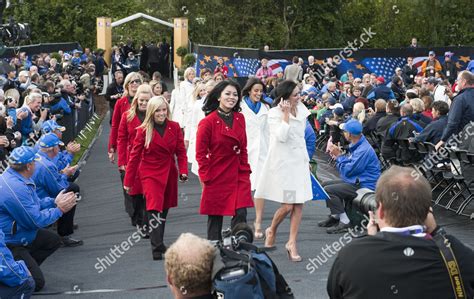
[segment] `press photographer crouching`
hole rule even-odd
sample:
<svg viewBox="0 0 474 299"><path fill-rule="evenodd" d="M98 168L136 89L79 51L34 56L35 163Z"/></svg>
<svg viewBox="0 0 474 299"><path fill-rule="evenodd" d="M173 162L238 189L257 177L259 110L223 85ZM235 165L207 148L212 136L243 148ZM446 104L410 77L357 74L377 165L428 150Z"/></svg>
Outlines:
<svg viewBox="0 0 474 299"><path fill-rule="evenodd" d="M370 220L367 228L369 236L354 240L340 251L333 265L328 278L327 289L330 298L362 298L366 299L393 298L397 297L405 299L434 298L473 298L474 278L474 252L454 237L446 234L443 229L437 226L430 206L432 197L431 188L427 180L421 175L417 179L413 176L414 168L393 166L379 178L376 190L377 209L375 213L370 211Z"/></svg>
<svg viewBox="0 0 474 299"><path fill-rule="evenodd" d="M8 159L9 166L0 177L0 189L2 193L0 200L0 228L5 234L5 242L16 260L24 260L36 284L35 290L39 291L44 287L45 281L43 274L39 266L48 257L60 247L60 239L58 235L44 228L54 223L64 214L71 210L76 205L76 195L72 192L61 192L54 198L47 197L43 198L38 197L35 184L31 178L35 171L35 161L39 158L31 147L21 146L13 150Z"/></svg>
<svg viewBox="0 0 474 299"><path fill-rule="evenodd" d="M330 198L326 202L327 206L330 210L330 214L327 219L318 223L319 227L328 227L327 233L332 234L347 232L351 225L345 210L345 204L357 197L357 189L364 188L374 190L377 181L380 175L380 165L376 153L365 137L362 133L363 128L361 123L354 118L341 125L345 139L350 142L348 155L343 155L341 149L335 145L332 145L329 150L332 157L336 159L336 165L342 179L324 182L322 185Z"/></svg>

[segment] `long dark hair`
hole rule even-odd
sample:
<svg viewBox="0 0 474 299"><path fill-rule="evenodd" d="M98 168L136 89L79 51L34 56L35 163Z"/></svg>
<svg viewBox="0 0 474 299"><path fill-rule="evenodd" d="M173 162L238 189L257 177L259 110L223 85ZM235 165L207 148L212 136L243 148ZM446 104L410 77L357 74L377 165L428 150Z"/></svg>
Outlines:
<svg viewBox="0 0 474 299"><path fill-rule="evenodd" d="M256 78L251 78L247 80L246 84L242 90L242 97L249 96L250 94L250 92L254 85L260 84L263 88L263 93L266 94L266 87L265 85L260 79ZM259 100L264 104L265 104L270 107L271 105L270 103L266 101L262 93L262 98Z"/></svg>
<svg viewBox="0 0 474 299"><path fill-rule="evenodd" d="M286 80L282 82L276 87L275 99L273 103L273 107L279 106L278 105L282 99L285 100L289 98L297 85L294 81L290 80Z"/></svg>
<svg viewBox="0 0 474 299"><path fill-rule="evenodd" d="M228 79L220 82L213 88L207 96L202 108L206 116L215 110L219 107L219 103L218 99L219 99L224 89L229 85L235 87L237 91L238 97L237 103L232 110L235 112L240 112L241 110L240 106L241 98L241 88L239 84L234 81Z"/></svg>

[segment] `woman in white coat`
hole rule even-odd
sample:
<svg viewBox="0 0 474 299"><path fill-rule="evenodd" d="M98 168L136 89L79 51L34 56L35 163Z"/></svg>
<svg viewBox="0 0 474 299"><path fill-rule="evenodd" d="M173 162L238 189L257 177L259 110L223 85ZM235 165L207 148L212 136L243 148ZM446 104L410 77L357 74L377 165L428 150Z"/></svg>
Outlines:
<svg viewBox="0 0 474 299"><path fill-rule="evenodd" d="M216 85L216 81L211 80L206 83L198 83L193 94L195 99L192 105L190 120L186 126L185 135L185 142L187 149L188 162L192 164L191 167L191 171L198 176L198 164L196 160L196 135L199 122L205 117L205 115L202 109L205 99L207 95L212 89Z"/></svg>
<svg viewBox="0 0 474 299"><path fill-rule="evenodd" d="M184 73L184 81L180 82L178 87L174 89L171 95L170 106L171 120L179 123L181 128L185 128L186 122L186 118L190 113L190 103L192 100L192 94L194 90L194 86L193 81L196 76L196 72L193 67L188 67Z"/></svg>
<svg viewBox="0 0 474 299"><path fill-rule="evenodd" d="M265 88L261 80L257 78L250 78L246 84L242 91L243 99L241 103L242 113L244 115L246 122L248 160L251 167L252 173L250 174L251 188L253 192L256 188L257 178L260 177L262 169L268 150L269 134L267 120L267 115L270 109L271 105L263 99L264 91ZM263 239L263 234L261 225L264 207L264 199L255 197L254 199L256 212L256 216L254 224L254 237L257 239Z"/></svg>
<svg viewBox="0 0 474 299"><path fill-rule="evenodd" d="M285 245L290 261L298 262L302 260L297 251L296 240L302 216L303 203L312 199L312 190L310 178L309 159L304 138L307 118L310 113L300 100L300 89L294 81L286 80L277 86L274 107L268 112L268 122L270 133L270 140L268 154L265 160L262 171L257 180L257 185L255 197L267 199L281 203L281 207L275 212L271 226L265 230L265 247L274 247L277 229L280 223L290 214L290 231L289 240Z"/></svg>

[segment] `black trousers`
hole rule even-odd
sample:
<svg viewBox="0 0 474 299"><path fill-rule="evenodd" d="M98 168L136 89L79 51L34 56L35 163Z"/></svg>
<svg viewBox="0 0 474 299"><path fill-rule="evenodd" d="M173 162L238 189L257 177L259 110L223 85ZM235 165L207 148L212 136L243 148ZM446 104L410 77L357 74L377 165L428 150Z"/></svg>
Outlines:
<svg viewBox="0 0 474 299"><path fill-rule="evenodd" d="M353 200L357 195L356 191L359 189L357 185L347 183L342 180L336 180L323 183L322 186L329 195L330 199L326 201L326 205L330 210L332 215L341 214L345 212L345 203Z"/></svg>
<svg viewBox="0 0 474 299"><path fill-rule="evenodd" d="M73 228L74 224L74 219L76 207L75 205L71 210L64 214L58 219L57 224L57 231L60 236L67 236L73 234L74 230ZM76 184L71 182L70 185L70 190L75 193L79 193L80 191L80 187Z"/></svg>
<svg viewBox="0 0 474 299"><path fill-rule="evenodd" d="M147 211L148 231L150 238L151 245L152 249L152 253L153 257L161 257L166 250L167 249L163 242L164 237L164 233L167 215L169 210L167 209L160 212L153 210Z"/></svg>
<svg viewBox="0 0 474 299"><path fill-rule="evenodd" d="M133 223L141 227L148 223L147 222L146 208L145 199L143 195L139 194L140 195L133 195L131 196L132 200L133 214L131 218Z"/></svg>
<svg viewBox="0 0 474 299"><path fill-rule="evenodd" d="M39 229L37 233L36 237L32 243L26 246L18 245L8 245L15 260L23 260L31 273L36 285L35 291L41 290L45 284L44 276L39 266L53 253L60 247L60 237L53 232L43 229Z"/></svg>
<svg viewBox="0 0 474 299"><path fill-rule="evenodd" d="M222 234L223 216L219 215L209 215L207 225L207 240L222 240ZM235 214L232 218L231 223L231 228L240 223L246 223L247 215L247 208L241 208L236 210Z"/></svg>
<svg viewBox="0 0 474 299"><path fill-rule="evenodd" d="M135 213L133 205L133 199L122 187L124 198L124 200L125 210L132 220L132 225L134 226L137 224L134 221L133 217ZM120 173L122 185L123 187L123 183L125 175L125 171L122 171L121 169Z"/></svg>

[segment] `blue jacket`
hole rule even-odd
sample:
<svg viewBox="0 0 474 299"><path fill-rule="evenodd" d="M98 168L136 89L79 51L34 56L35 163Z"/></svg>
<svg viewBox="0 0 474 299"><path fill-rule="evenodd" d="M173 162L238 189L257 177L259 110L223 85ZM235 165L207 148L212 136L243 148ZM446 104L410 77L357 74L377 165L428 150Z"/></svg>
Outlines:
<svg viewBox="0 0 474 299"><path fill-rule="evenodd" d="M25 282L29 277L29 272L23 260L15 261L10 250L7 247L4 240L4 234L0 229L0 282L5 285L12 287L18 286Z"/></svg>
<svg viewBox="0 0 474 299"><path fill-rule="evenodd" d="M72 111L71 108L68 103L64 98L61 98L58 102L51 106L50 107L51 113L55 114L56 113L61 111L62 110L65 115L67 115L71 114Z"/></svg>
<svg viewBox="0 0 474 299"><path fill-rule="evenodd" d="M306 146L308 153L310 161L311 160L314 154L316 146L316 135L313 128L312 127L309 122L307 120L305 132L305 138Z"/></svg>
<svg viewBox="0 0 474 299"><path fill-rule="evenodd" d="M11 107L13 108L8 108L7 111L8 117L9 115L12 119L13 121L15 127L17 123L17 119L16 108Z"/></svg>
<svg viewBox="0 0 474 299"><path fill-rule="evenodd" d="M365 137L363 135L360 140L355 144L351 144L349 147L349 154L339 156L336 160L336 165L341 177L341 179L348 183L353 184L359 182L361 188L367 188L375 191L376 184L381 172L378 158L374 150Z"/></svg>
<svg viewBox="0 0 474 299"><path fill-rule="evenodd" d="M53 223L61 217L62 213L59 208L55 207L54 198L39 198L36 192L36 187L33 181L25 178L11 168L7 168L4 173L0 176L0 188L1 192L0 201L0 228L5 234L5 244L27 245L35 239L38 228L43 228Z"/></svg>
<svg viewBox="0 0 474 299"><path fill-rule="evenodd" d="M37 188L37 193L39 197L51 197L55 198L61 190L68 188L69 184L67 180L67 176L59 172L58 168L53 160L48 157L46 153L39 151L38 154L41 158L41 159L35 162L35 170L32 178Z"/></svg>
<svg viewBox="0 0 474 299"><path fill-rule="evenodd" d="M59 171L63 170L64 168L72 163L73 159L74 158L72 154L68 153L67 150L62 150L64 151L59 152L57 156L52 159L54 160L52 160L57 167ZM38 153L40 149L38 141L34 147L34 148Z"/></svg>
<svg viewBox="0 0 474 299"><path fill-rule="evenodd" d="M385 85L380 85L376 87L368 94L367 99L370 100L374 101L378 99L383 99L387 100L391 99L395 99L395 96L393 92L390 88Z"/></svg>
<svg viewBox="0 0 474 299"><path fill-rule="evenodd" d="M20 131L23 137L23 138L27 138L29 135L29 134L33 132L33 126L32 113L29 109L25 109L28 113L27 117L21 120L21 124ZM19 109L23 109L25 108L21 108Z"/></svg>
<svg viewBox="0 0 474 299"><path fill-rule="evenodd" d="M469 87L460 91L458 95L454 98L448 114L448 124L443 133L441 140L445 142L449 139L452 135L457 134L462 131L465 126L471 121L474 121L474 87Z"/></svg>
<svg viewBox="0 0 474 299"><path fill-rule="evenodd" d="M418 142L429 142L435 144L437 144L441 139L443 132L447 125L448 119L447 114L442 116L428 124L419 135L415 137L415 141Z"/></svg>

